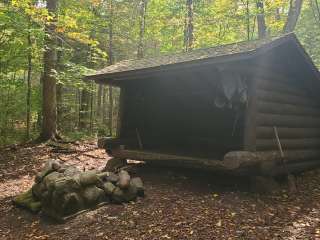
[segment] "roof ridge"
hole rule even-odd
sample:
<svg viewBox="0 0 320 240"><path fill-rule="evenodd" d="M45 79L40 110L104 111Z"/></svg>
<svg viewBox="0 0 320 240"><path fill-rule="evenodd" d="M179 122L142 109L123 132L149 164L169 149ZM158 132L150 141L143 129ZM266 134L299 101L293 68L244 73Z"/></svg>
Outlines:
<svg viewBox="0 0 320 240"><path fill-rule="evenodd" d="M257 39L245 40L224 44L207 47L198 48L188 52L183 51L171 53L167 53L153 56L144 57L139 59L140 58L135 58L125 59L118 62L112 65L116 65L119 63L121 63L133 61L146 60L154 59L160 57L174 56L181 55L185 55L194 53L198 51L205 50L212 50L221 47L226 47L239 44L249 44L255 42L264 42L265 44L271 41L272 41L286 37L289 35L296 35L292 32L290 32L290 33L278 35L279 36L273 35L275 36L269 36L265 38L261 39ZM111 65L107 66L107 67L111 66Z"/></svg>

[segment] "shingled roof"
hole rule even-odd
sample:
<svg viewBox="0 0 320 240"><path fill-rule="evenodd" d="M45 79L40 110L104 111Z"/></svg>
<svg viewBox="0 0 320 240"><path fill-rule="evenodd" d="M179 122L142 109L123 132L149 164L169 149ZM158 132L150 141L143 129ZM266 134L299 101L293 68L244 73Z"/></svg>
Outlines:
<svg viewBox="0 0 320 240"><path fill-rule="evenodd" d="M120 75L134 73L147 70L152 71L160 68L169 67L173 65L186 64L186 63L199 62L206 60L216 59L223 59L227 57L238 56L252 56L252 54L265 50L278 45L289 40L298 41L294 33L291 33L273 38L268 38L260 40L247 41L207 48L199 49L188 52L166 55L149 58L126 60L104 68L91 75L86 76L87 79L102 79L115 78Z"/></svg>

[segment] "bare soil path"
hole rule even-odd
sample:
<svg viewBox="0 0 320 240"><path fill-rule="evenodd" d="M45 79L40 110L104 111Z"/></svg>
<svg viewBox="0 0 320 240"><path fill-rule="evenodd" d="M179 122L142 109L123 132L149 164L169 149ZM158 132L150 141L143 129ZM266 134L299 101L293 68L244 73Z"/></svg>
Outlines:
<svg viewBox="0 0 320 240"><path fill-rule="evenodd" d="M22 209L17 208L12 205L12 197L29 188L32 184L34 175L47 159L56 158L83 169L99 168L104 166L107 158L103 150L97 149L92 141L72 146L76 151L71 154L52 151L52 147L45 145L32 145L9 149L1 149L0 154L0 239L113 239L117 240L164 239L288 239L320 239L320 171L307 172L298 178L299 192L294 196L289 196L284 187L277 194L267 195L260 195L249 191L247 179L221 177L202 172L161 168L154 168L143 166L137 168L137 175L141 176L145 183L146 191L146 197L136 202L122 205L107 205L76 217L63 224L58 224L42 216L32 214Z"/></svg>

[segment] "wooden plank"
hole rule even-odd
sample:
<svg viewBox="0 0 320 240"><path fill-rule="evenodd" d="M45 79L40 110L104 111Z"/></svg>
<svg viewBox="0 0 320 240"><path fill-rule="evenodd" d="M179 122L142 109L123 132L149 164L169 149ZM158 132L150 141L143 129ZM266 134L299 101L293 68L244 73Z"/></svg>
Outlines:
<svg viewBox="0 0 320 240"><path fill-rule="evenodd" d="M279 114L292 115L313 116L320 116L320 108L317 108L309 106L301 106L292 104L276 103L261 100L257 102L257 106L258 112L262 113Z"/></svg>
<svg viewBox="0 0 320 240"><path fill-rule="evenodd" d="M266 114L258 113L257 116L257 126L267 126L271 127L275 126L278 127L299 128L315 128L320 127L320 117L312 117L294 116L290 115L270 114Z"/></svg>
<svg viewBox="0 0 320 240"><path fill-rule="evenodd" d="M243 147L245 151L255 151L256 149L255 145L256 137L256 127L257 101L257 85L260 79L250 80L249 85L248 94L249 98L248 105L245 114L244 138L244 147Z"/></svg>
<svg viewBox="0 0 320 240"><path fill-rule="evenodd" d="M320 147L320 138L306 138L304 139L280 139L281 145L284 150L295 149L313 149L319 147ZM257 150L262 150L260 151L267 150L274 150L278 149L276 139L257 139Z"/></svg>
<svg viewBox="0 0 320 240"><path fill-rule="evenodd" d="M280 138L290 139L295 138L315 138L319 137L320 139L320 128L293 128L281 127L277 127L278 132ZM257 127L257 138L260 139L274 139L274 134L273 127Z"/></svg>
<svg viewBox="0 0 320 240"><path fill-rule="evenodd" d="M286 93L279 93L271 91L261 90L262 89L257 89L257 92L258 100L262 100L264 101L278 103L291 104L303 106L320 106L320 103L317 102L308 98L294 95Z"/></svg>
<svg viewBox="0 0 320 240"><path fill-rule="evenodd" d="M260 82L259 80L258 88L262 90L279 92L280 93L285 93L304 97L308 97L308 93L305 89L293 86L293 81L290 83L276 81L276 80L269 77L269 80L263 79Z"/></svg>

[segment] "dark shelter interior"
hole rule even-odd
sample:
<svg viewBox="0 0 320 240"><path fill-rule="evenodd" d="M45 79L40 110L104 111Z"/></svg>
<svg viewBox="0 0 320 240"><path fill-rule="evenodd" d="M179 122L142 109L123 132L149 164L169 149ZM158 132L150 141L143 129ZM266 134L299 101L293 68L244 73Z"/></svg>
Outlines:
<svg viewBox="0 0 320 240"><path fill-rule="evenodd" d="M156 77L150 77L134 81L123 81L121 87L124 92L122 121L121 126L121 138L133 139L131 146L125 148L139 148L148 151L178 155L216 159L222 159L223 155L229 151L243 149L243 139L244 119L247 100L247 77L235 71L229 66L225 68L218 68L210 66L203 69L192 70L192 69L169 73L158 73Z"/></svg>

